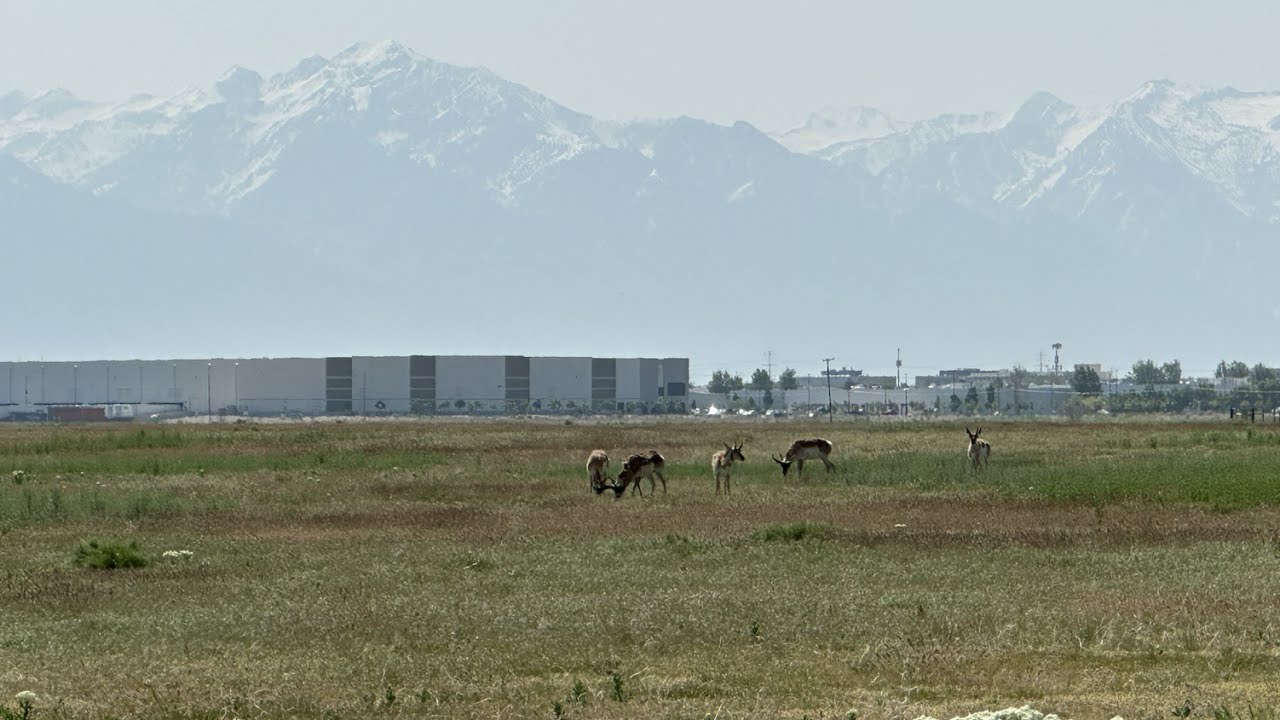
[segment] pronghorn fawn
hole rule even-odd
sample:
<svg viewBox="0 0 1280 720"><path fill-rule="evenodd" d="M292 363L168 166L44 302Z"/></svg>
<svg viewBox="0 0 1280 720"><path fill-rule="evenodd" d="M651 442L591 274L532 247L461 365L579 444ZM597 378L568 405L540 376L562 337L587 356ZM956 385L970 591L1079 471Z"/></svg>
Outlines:
<svg viewBox="0 0 1280 720"><path fill-rule="evenodd" d="M646 453L634 454L627 459L612 488L615 493L615 497L620 497L629 484L632 488L632 494L639 492L642 497L641 480L649 478L651 496L656 490L655 477L661 481L664 495L666 492L666 482L663 472L665 465L665 458L655 450L651 450Z"/></svg>
<svg viewBox="0 0 1280 720"><path fill-rule="evenodd" d="M968 449L967 454L972 468L976 470L987 466L991 450L991 446L987 440L978 438L983 430L980 426L976 432L971 432L967 426L965 429L969 439Z"/></svg>
<svg viewBox="0 0 1280 720"><path fill-rule="evenodd" d="M730 494L731 467L735 461L745 462L745 457L741 451L743 443L739 441L732 446L724 444L725 450L716 452L712 457L712 466L716 484L716 494L720 495L721 481L723 477L725 494Z"/></svg>
<svg viewBox="0 0 1280 720"><path fill-rule="evenodd" d="M772 459L780 465L784 478L788 473L789 469L793 463L797 466L798 474L803 478L803 467L806 460L820 460L824 465L828 473L832 472L835 468L834 464L828 459L833 447L830 441L820 438L796 440L781 459L774 455Z"/></svg>
<svg viewBox="0 0 1280 720"><path fill-rule="evenodd" d="M597 449L590 453L586 466L589 478L589 488L597 494L602 493L606 487L606 482L608 475L609 455L603 450Z"/></svg>

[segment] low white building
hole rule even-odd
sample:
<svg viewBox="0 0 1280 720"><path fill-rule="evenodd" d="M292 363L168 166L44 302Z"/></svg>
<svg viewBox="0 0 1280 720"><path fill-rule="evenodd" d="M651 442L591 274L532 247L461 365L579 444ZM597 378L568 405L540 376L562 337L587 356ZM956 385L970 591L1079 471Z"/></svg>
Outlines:
<svg viewBox="0 0 1280 720"><path fill-rule="evenodd" d="M272 358L0 363L0 418L58 417L92 419L128 416L119 406L131 406L140 417L168 410L201 414L226 413L256 415L380 414L592 410L606 412L680 409L687 401L689 359L417 355L384 357Z"/></svg>

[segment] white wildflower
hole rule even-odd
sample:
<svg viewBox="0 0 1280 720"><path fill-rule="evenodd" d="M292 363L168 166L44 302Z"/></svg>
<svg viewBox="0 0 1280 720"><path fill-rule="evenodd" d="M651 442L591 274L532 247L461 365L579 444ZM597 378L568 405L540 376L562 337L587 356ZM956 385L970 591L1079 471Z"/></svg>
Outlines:
<svg viewBox="0 0 1280 720"><path fill-rule="evenodd" d="M168 550L162 553L162 557L173 559L187 559L193 556L193 551L182 549L184 550Z"/></svg>
<svg viewBox="0 0 1280 720"><path fill-rule="evenodd" d="M904 523L898 523L893 526L898 529L905 528L908 526Z"/></svg>
<svg viewBox="0 0 1280 720"><path fill-rule="evenodd" d="M953 720L1060 720L1056 714L1045 714L1026 706L1018 708L1011 708L995 711L983 711L972 713L966 716L953 718ZM929 716L922 716L916 720L923 720Z"/></svg>
<svg viewBox="0 0 1280 720"><path fill-rule="evenodd" d="M15 699L21 704L25 704L34 703L37 699L37 695L31 691L21 691L15 695Z"/></svg>

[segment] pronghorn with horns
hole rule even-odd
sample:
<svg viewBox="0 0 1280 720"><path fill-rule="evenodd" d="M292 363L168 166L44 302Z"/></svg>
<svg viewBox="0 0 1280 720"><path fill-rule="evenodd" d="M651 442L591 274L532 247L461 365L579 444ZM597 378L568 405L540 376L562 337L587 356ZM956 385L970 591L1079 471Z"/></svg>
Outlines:
<svg viewBox="0 0 1280 720"><path fill-rule="evenodd" d="M626 461L615 482L612 486L606 486L615 491L615 498L621 497L627 486L632 485L632 494L638 492L643 496L641 482L644 478L648 478L650 483L650 495L654 494L656 487L655 477L662 482L664 496L666 492L666 482L663 472L665 468L665 459L657 450L650 450L645 453L633 454Z"/></svg>
<svg viewBox="0 0 1280 720"><path fill-rule="evenodd" d="M976 432L971 432L967 426L965 429L969 439L969 443L967 453L972 469L977 470L988 465L991 447L987 440L978 438L984 429L979 427Z"/></svg>
<svg viewBox="0 0 1280 720"><path fill-rule="evenodd" d="M743 441L738 441L734 445L724 444L725 450L716 452L712 457L712 466L716 484L716 494L720 495L721 481L723 477L725 495L730 493L731 468L735 460L745 462L745 457L742 453Z"/></svg>
<svg viewBox="0 0 1280 720"><path fill-rule="evenodd" d="M803 477L803 469L805 460L820 460L828 473L832 472L835 468L834 464L828 459L833 447L831 442L821 438L796 440L787 451L784 457L772 456L772 459L780 465L784 478L787 474L792 463L796 464L799 476Z"/></svg>

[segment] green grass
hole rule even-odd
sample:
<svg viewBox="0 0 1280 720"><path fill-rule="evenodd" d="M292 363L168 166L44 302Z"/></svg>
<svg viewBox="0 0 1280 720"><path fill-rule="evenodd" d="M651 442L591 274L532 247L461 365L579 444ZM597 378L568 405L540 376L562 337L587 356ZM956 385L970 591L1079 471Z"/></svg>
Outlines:
<svg viewBox="0 0 1280 720"><path fill-rule="evenodd" d="M1280 696L1272 679L1280 668L1280 507L1278 435L1271 427L1176 423L1050 424L983 422L994 451L986 472L967 468L963 428L948 424L667 421L592 423L523 421L176 426L0 426L0 476L23 469L23 482L0 482L0 658L0 698L34 690L37 717L354 717L377 714L417 717L802 718L909 718L1026 704L1069 717L1168 717L1183 706L1194 718L1274 717ZM615 474L627 453L657 447L668 459L668 495L617 499L587 491L585 456L597 446L611 452ZM832 439L837 472L784 478L768 457L797 437ZM101 573L71 561L90 538L135 539L151 562L144 567ZM735 466L733 496L715 496L709 458L725 439L745 437L747 462ZM164 550L192 550L191 558L160 559Z"/></svg>

